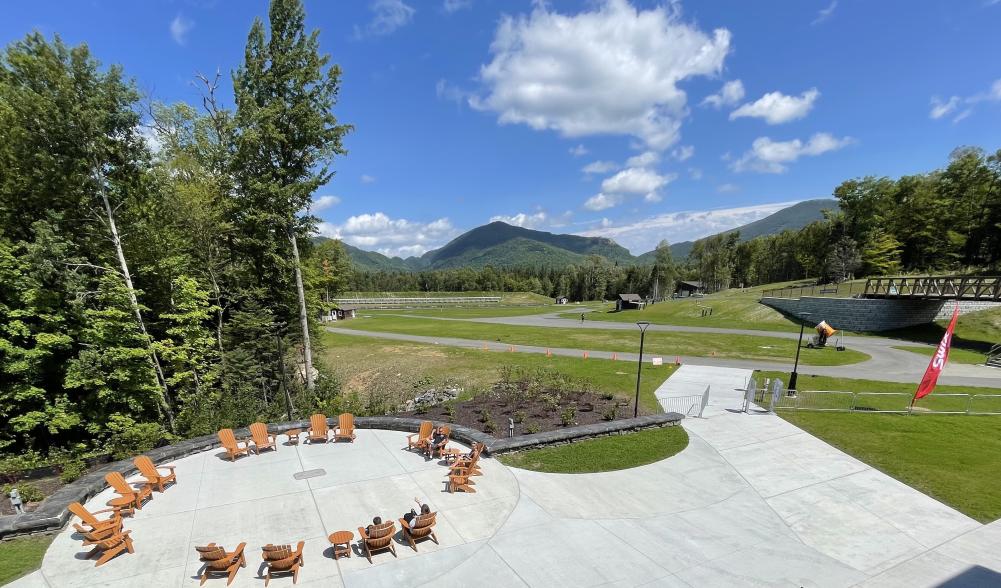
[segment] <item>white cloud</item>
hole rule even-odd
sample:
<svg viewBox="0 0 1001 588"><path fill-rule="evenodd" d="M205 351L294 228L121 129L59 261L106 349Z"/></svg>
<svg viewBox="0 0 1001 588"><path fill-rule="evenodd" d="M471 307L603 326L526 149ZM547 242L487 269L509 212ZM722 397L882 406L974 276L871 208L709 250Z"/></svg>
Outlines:
<svg viewBox="0 0 1001 588"><path fill-rule="evenodd" d="M688 145L684 145L676 148L672 150L671 154L673 158L680 162L686 161L694 155L695 151L694 146Z"/></svg>
<svg viewBox="0 0 1001 588"><path fill-rule="evenodd" d="M493 60L480 68L480 78L487 88L486 94L469 101L476 109L497 112L500 124L524 124L536 130L554 130L568 137L606 134L635 136L651 149L663 150L677 140L681 121L687 113L685 92L678 87L679 82L695 76L719 74L730 48L730 32L721 28L707 34L693 24L682 22L677 3L639 11L625 0L607 0L593 10L569 16L551 11L545 3L538 2L530 15L502 16L490 48Z"/></svg>
<svg viewBox="0 0 1001 588"><path fill-rule="evenodd" d="M626 163L626 167L649 167L659 162L660 160L660 154L654 151L647 151L629 158Z"/></svg>
<svg viewBox="0 0 1001 588"><path fill-rule="evenodd" d="M401 0L374 0L370 5L370 9L373 14L371 21L362 28L356 25L354 29L355 38L361 38L369 36L387 35L406 25L412 20L416 10Z"/></svg>
<svg viewBox="0 0 1001 588"><path fill-rule="evenodd" d="M163 146L158 133L154 127L150 125L140 124L135 128L138 134L146 144L151 153L156 154L160 152Z"/></svg>
<svg viewBox="0 0 1001 588"><path fill-rule="evenodd" d="M784 173L788 168L787 164L794 162L804 156L816 156L831 151L840 149L854 142L851 137L838 138L828 133L816 133L805 143L798 139L787 141L774 141L768 137L760 137L754 140L751 150L746 152L731 165L732 169L737 172L752 171L763 173Z"/></svg>
<svg viewBox="0 0 1001 588"><path fill-rule="evenodd" d="M445 12L450 14L460 10L470 8L472 4L472 0L444 0L442 8Z"/></svg>
<svg viewBox="0 0 1001 588"><path fill-rule="evenodd" d="M612 194L648 194L659 189L674 179L671 175L661 175L651 169L632 167L623 170L603 181L601 186L602 192Z"/></svg>
<svg viewBox="0 0 1001 588"><path fill-rule="evenodd" d="M734 192L739 191L739 187L735 184L731 183L725 183L720 185L716 187L717 192L722 193L730 193Z"/></svg>
<svg viewBox="0 0 1001 588"><path fill-rule="evenodd" d="M600 193L591 197L585 201L584 206L586 208L593 211L600 211L614 207L620 204L624 198L621 194L610 194Z"/></svg>
<svg viewBox="0 0 1001 588"><path fill-rule="evenodd" d="M439 79L436 83L435 89L436 91L436 96L440 99L454 102L461 107L468 99L470 93L444 79Z"/></svg>
<svg viewBox="0 0 1001 588"><path fill-rule="evenodd" d="M582 144L579 144L569 149L570 154L575 157L580 157L589 153L588 149Z"/></svg>
<svg viewBox="0 0 1001 588"><path fill-rule="evenodd" d="M332 195L324 195L317 197L313 200L310 208L314 212L318 212L335 206L341 202L341 200L338 196Z"/></svg>
<svg viewBox="0 0 1001 588"><path fill-rule="evenodd" d="M366 174L362 174L360 177L360 181L365 184L375 183L374 182L378 179L374 176L373 176Z"/></svg>
<svg viewBox="0 0 1001 588"><path fill-rule="evenodd" d="M169 29L170 33L174 41L179 45L183 46L186 44L188 34L194 27L195 23L191 20L186 18L183 15L179 14L170 22Z"/></svg>
<svg viewBox="0 0 1001 588"><path fill-rule="evenodd" d="M441 246L459 233L447 218L442 218L426 223L404 219L394 219L381 212L363 214L349 217L343 224L319 223L319 233L330 238L340 239L349 244L368 250L373 250L388 256L401 256L420 255L429 250Z"/></svg>
<svg viewBox="0 0 1001 588"><path fill-rule="evenodd" d="M718 109L724 106L731 106L735 105L745 97L745 90L741 80L737 80L729 81L724 84L718 94L713 94L706 97L700 104L704 106L711 106Z"/></svg>
<svg viewBox="0 0 1001 588"><path fill-rule="evenodd" d="M700 168L693 168L688 169L690 179L698 181L702 179L703 175L703 170Z"/></svg>
<svg viewBox="0 0 1001 588"><path fill-rule="evenodd" d="M490 217L490 222L500 221L512 225L527 228L536 228L544 225L548 219L548 217L545 211L538 211L534 213L519 213L510 216L502 215L498 215Z"/></svg>
<svg viewBox="0 0 1001 588"><path fill-rule="evenodd" d="M673 243L701 238L737 227L762 218L789 206L796 202L785 202L724 209L677 212L657 215L633 222L616 226L604 226L577 233L586 236L610 237L636 255L651 250L664 238Z"/></svg>
<svg viewBox="0 0 1001 588"><path fill-rule="evenodd" d="M798 97L785 95L778 91L765 94L755 102L745 103L730 114L730 121L743 117L763 118L769 124L780 124L805 117L812 108L814 103L821 93L815 88L811 88Z"/></svg>
<svg viewBox="0 0 1001 588"><path fill-rule="evenodd" d="M830 4L826 7L822 9L818 12L817 16L811 23L811 25L817 25L822 23L831 17L838 5L838 0L832 0Z"/></svg>
<svg viewBox="0 0 1001 588"><path fill-rule="evenodd" d="M581 169L586 174L601 174L613 171L619 168L618 164L611 161L600 160L589 163Z"/></svg>
<svg viewBox="0 0 1001 588"><path fill-rule="evenodd" d="M939 97L935 96L931 98L931 109L928 116L933 119L939 119L951 113L956 110L960 102L959 96L952 96L946 101L942 101Z"/></svg>

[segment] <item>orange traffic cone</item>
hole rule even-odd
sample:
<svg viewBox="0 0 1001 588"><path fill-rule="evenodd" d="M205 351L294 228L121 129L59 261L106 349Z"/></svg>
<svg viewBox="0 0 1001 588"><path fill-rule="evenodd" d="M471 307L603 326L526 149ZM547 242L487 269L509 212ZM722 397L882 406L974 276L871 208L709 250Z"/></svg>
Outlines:
<svg viewBox="0 0 1001 588"><path fill-rule="evenodd" d="M512 345L510 345L508 350L509 352L513 352L515 351L515 347Z"/></svg>
<svg viewBox="0 0 1001 588"><path fill-rule="evenodd" d="M617 353L613 352L612 356L612 360L615 361L617 360Z"/></svg>
<svg viewBox="0 0 1001 588"><path fill-rule="evenodd" d="M675 363L675 365L681 365L680 356L676 356Z"/></svg>
<svg viewBox="0 0 1001 588"><path fill-rule="evenodd" d="M588 359L589 355L587 351L584 351L583 354L583 359Z"/></svg>
<svg viewBox="0 0 1001 588"><path fill-rule="evenodd" d="M548 357L552 357L552 353L550 349L548 347L546 350L546 356Z"/></svg>

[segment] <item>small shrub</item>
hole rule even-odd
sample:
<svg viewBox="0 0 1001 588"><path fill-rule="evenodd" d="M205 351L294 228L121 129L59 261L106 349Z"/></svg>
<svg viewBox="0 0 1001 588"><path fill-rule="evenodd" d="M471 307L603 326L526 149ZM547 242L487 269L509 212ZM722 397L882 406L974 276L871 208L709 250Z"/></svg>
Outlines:
<svg viewBox="0 0 1001 588"><path fill-rule="evenodd" d="M513 413L512 417L515 423L521 423L526 419L527 413L523 410L518 410Z"/></svg>
<svg viewBox="0 0 1001 588"><path fill-rule="evenodd" d="M72 459L61 464L60 480L66 484L73 482L82 476L87 471L87 465L85 461L81 459Z"/></svg>
<svg viewBox="0 0 1001 588"><path fill-rule="evenodd" d="M106 444L115 459L122 459L144 453L175 440L175 436L170 433L159 423L138 423L127 417L116 415L110 419L109 428L112 432Z"/></svg>
<svg viewBox="0 0 1001 588"><path fill-rule="evenodd" d="M478 421L482 423L486 423L491 422L491 413L485 409L481 411Z"/></svg>
<svg viewBox="0 0 1001 588"><path fill-rule="evenodd" d="M550 394L546 393L541 398L544 405L549 412L553 412L559 409L560 403L560 397L556 394Z"/></svg>
<svg viewBox="0 0 1001 588"><path fill-rule="evenodd" d="M610 401L614 399L614 394L607 392L601 394L601 397L603 400Z"/></svg>
<svg viewBox="0 0 1001 588"><path fill-rule="evenodd" d="M530 422L526 424L525 429L526 433L533 434L537 433L541 430L539 424L535 422Z"/></svg>
<svg viewBox="0 0 1001 588"><path fill-rule="evenodd" d="M618 406L613 404L604 411L603 415L603 419L607 421L612 421L617 419L618 413Z"/></svg>
<svg viewBox="0 0 1001 588"><path fill-rule="evenodd" d="M563 426L571 426L576 424L576 408L572 406L568 406L561 411L560 415L560 419Z"/></svg>
<svg viewBox="0 0 1001 588"><path fill-rule="evenodd" d="M449 422L454 422L456 411L455 402L448 402L444 404L444 415L448 418Z"/></svg>
<svg viewBox="0 0 1001 588"><path fill-rule="evenodd" d="M16 484L3 486L3 492L5 495L9 495L12 488L16 487L19 490L23 503L35 502L41 502L45 497L44 493L35 485L27 482L20 482Z"/></svg>
<svg viewBox="0 0 1001 588"><path fill-rule="evenodd" d="M483 429L485 433L493 433L496 429L496 425L492 420L488 419L488 420L484 422Z"/></svg>

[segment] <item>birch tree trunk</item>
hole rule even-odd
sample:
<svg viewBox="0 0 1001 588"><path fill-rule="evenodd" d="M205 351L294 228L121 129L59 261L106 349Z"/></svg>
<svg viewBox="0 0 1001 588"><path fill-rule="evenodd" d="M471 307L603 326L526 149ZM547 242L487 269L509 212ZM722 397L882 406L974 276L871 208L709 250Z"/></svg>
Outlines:
<svg viewBox="0 0 1001 588"><path fill-rule="evenodd" d="M134 289L126 259L122 247L113 212L102 179L97 177L99 189L107 218L108 226L120 266L120 269L126 285L130 302L140 330L147 344L149 361L156 374L159 391L158 398L161 409L167 418L170 432L176 432L173 413L169 400L169 392L164 375L155 350L152 345L152 341L147 332Z"/></svg>
<svg viewBox="0 0 1001 588"><path fill-rule="evenodd" d="M304 292L300 263L300 258L296 238L294 232L290 230L289 235L293 254L295 279L298 298L299 302L300 320L302 335L304 354L304 366L306 387L308 391L313 392L315 388L312 365L312 356L308 323L308 316Z"/></svg>

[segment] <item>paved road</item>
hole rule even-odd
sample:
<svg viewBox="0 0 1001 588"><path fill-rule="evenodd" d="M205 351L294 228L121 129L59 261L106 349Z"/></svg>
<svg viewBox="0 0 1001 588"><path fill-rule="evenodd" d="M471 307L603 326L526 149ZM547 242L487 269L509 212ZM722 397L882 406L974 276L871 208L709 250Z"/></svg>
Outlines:
<svg viewBox="0 0 1001 588"><path fill-rule="evenodd" d="M847 340L847 346L870 355L870 360L846 366L799 366L800 374L856 378L913 383L919 381L927 366L928 358L912 352L893 349L891 346L914 343L879 337L852 337ZM466 319L420 316L423 320L456 321L552 328L566 328L602 330L636 330L636 325L629 323L586 321L560 318L557 313L543 315ZM939 380L943 384L950 385L988 387L1001 387L1001 371L986 367L952 363L947 366ZM484 341L446 337L435 337L363 331L337 326L327 328L333 331L348 334L469 348L483 348ZM651 324L649 330L656 331L755 336L797 339L798 333L707 327L664 325ZM792 368L792 358L787 362L776 362L688 356L681 355L682 363L694 362L720 367L788 371ZM553 355L582 356L585 350L569 348L551 348ZM546 352L546 347L517 345L515 349L525 352ZM496 351L508 351L509 344L486 342L487 348ZM589 357L611 359L612 352L589 351ZM616 354L619 359L634 361L638 358L634 353L622 352ZM673 357L664 359L673 361Z"/></svg>

